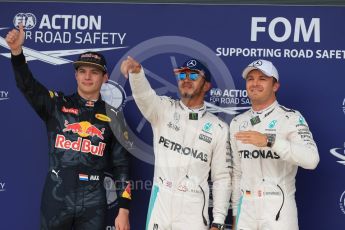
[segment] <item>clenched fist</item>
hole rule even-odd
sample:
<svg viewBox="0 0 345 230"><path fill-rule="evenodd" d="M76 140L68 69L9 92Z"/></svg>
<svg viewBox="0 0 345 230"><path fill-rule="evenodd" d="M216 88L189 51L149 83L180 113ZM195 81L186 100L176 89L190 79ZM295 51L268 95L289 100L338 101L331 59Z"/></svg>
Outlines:
<svg viewBox="0 0 345 230"><path fill-rule="evenodd" d="M19 26L19 32L17 29L13 29L7 33L9 34L6 35L6 39L5 39L13 55L19 55L22 51L22 45L24 44L25 36L24 28L22 23L20 23Z"/></svg>

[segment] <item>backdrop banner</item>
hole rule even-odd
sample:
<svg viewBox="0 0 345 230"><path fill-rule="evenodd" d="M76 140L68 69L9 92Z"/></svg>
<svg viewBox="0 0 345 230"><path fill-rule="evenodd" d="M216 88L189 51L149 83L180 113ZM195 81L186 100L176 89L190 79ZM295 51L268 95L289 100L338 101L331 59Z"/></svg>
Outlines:
<svg viewBox="0 0 345 230"><path fill-rule="evenodd" d="M71 94L76 90L73 62L80 53L90 50L101 52L107 58L110 80L102 87L102 97L115 108L109 113L122 111L128 127L124 144L131 154L131 180L133 191L130 219L132 230L144 229L149 198L152 184L153 168L152 130L150 125L142 116L134 102L128 81L120 74L120 62L129 55L142 63L152 86L158 94L178 98L177 82L172 69L181 65L189 57L194 57L206 62L212 74L212 87L205 98L208 109L228 123L236 115L251 107L241 74L246 65L257 59L266 59L272 61L278 69L281 86L277 94L279 103L302 113L310 127L319 150L320 162L315 171L299 169L296 181L296 196L300 230L345 229L345 180L338 177L345 173L345 67L345 8L329 6L222 5L182 4L130 4L112 3L0 2L0 138L1 142L0 165L0 229L39 229L39 223L41 194L48 167L48 150L46 129L44 123L29 105L16 86L10 62L10 52L5 41L7 32L22 22L26 30L25 55L34 76L49 89ZM109 173L104 182L108 197L108 229L112 230L117 204L114 183ZM227 229L231 229L231 208L227 220Z"/></svg>

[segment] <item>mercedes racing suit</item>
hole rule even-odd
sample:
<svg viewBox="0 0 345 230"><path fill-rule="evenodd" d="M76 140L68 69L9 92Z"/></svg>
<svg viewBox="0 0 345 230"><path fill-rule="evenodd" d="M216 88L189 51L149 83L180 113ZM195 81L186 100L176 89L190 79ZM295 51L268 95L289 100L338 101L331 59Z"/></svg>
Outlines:
<svg viewBox="0 0 345 230"><path fill-rule="evenodd" d="M104 172L108 171L113 173L116 184L119 190L119 207L129 209L130 191L128 180L128 154L115 137L112 131L117 132L121 129L119 120L113 115L107 115L106 104L101 98L95 102L85 100L77 94L66 96L58 92L49 91L34 79L23 54L12 56L12 65L14 70L17 86L22 92L30 104L46 124L49 148L49 170L42 195L41 208L41 229L65 229L86 230L104 230L106 225L106 193L103 184Z"/></svg>
<svg viewBox="0 0 345 230"><path fill-rule="evenodd" d="M153 131L153 145L155 157L155 163L153 185L147 217L146 230L178 230L182 229L197 230L208 229L208 215L209 193L208 177L211 169L211 179L213 183L213 212L214 222L223 224L227 214L229 205L231 188L230 163L230 156L228 126L211 113L207 112L205 106L196 110L192 110L185 106L181 101L162 96L157 96L146 78L142 67L140 74L129 73L129 79L134 99L143 115L151 124Z"/></svg>
<svg viewBox="0 0 345 230"><path fill-rule="evenodd" d="M233 191L232 195L233 215L236 216L236 230L298 230L297 209L295 199L295 177L297 172L298 166L308 169L314 169L317 165L319 161L318 150L308 126L302 115L299 112L280 106L276 100L272 105L260 112L254 112L252 109L242 114L235 117L230 124L230 137L233 154L234 163L233 176ZM235 139L234 135L240 131L249 131L247 130L257 131L275 138L275 142L271 148L267 147L259 147L249 144L245 144Z"/></svg>

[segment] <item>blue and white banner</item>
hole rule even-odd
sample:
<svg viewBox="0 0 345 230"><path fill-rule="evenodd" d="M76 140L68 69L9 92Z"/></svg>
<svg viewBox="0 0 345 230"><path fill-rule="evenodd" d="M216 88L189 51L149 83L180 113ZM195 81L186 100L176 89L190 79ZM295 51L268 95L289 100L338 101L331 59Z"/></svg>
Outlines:
<svg viewBox="0 0 345 230"><path fill-rule="evenodd" d="M131 229L138 230L144 229L153 169L152 132L150 125L141 115L133 100L129 84L119 71L121 60L129 55L140 61L145 68L149 81L158 94L178 98L176 82L172 69L182 64L187 57L195 57L207 63L213 75L212 88L207 95L206 103L209 110L228 122L237 114L249 109L250 105L241 74L245 66L256 59L262 58L272 61L279 71L281 86L278 93L278 101L283 105L300 111L307 120L318 146L321 160L315 171L299 169L296 185L297 189L296 196L300 229L345 229L345 180L340 178L345 171L345 70L344 66L345 60L345 7L306 6L219 5L165 4L74 3L17 3L1 2L0 7L0 131L1 150L0 157L0 229L39 229L40 200L44 179L48 169L47 140L44 124L29 105L16 87L10 61L10 53L4 39L8 31L22 22L25 26L26 36L24 51L31 69L37 79L48 88L71 94L76 90L76 83L72 63L80 53L89 50L101 52L107 58L110 80L102 89L103 96L116 108L123 110L129 129L127 147L132 154L131 171L133 194L131 216ZM113 216L116 209L116 196L113 182L110 176L105 179L109 208L109 229L113 229ZM231 223L231 209L226 223Z"/></svg>

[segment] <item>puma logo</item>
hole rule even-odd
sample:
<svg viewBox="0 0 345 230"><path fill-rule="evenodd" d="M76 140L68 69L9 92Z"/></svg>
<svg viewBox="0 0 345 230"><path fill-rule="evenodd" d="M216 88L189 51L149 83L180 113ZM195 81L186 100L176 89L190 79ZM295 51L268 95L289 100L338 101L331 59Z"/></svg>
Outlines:
<svg viewBox="0 0 345 230"><path fill-rule="evenodd" d="M60 171L59 169L57 172L53 169L52 168L52 173L54 173L58 179L58 176L59 178L58 174Z"/></svg>

